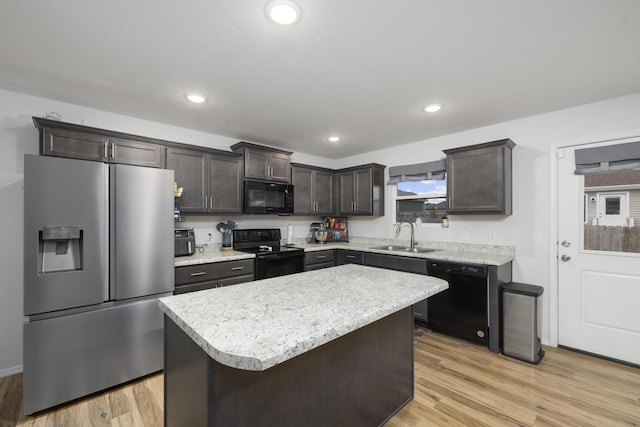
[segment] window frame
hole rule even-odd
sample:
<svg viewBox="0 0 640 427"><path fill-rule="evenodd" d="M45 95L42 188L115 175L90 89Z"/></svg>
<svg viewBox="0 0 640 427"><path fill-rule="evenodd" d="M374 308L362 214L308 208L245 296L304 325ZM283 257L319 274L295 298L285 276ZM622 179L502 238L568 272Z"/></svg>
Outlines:
<svg viewBox="0 0 640 427"><path fill-rule="evenodd" d="M444 181L445 192L441 194L425 196L416 194L415 196L402 196L397 194L400 192L399 185L403 182L412 182L410 181L404 181L394 184L395 191L394 204L394 208L395 222L411 222L418 225L417 219L420 218L420 224L428 226L431 225L441 225L443 219L447 218L448 210L448 204L446 186L447 177L445 173L445 178L442 180L424 180L427 181ZM411 213L401 214L399 208L399 202L404 201L418 200L423 201L423 206L427 200L444 199L445 209L435 209L432 211L414 211Z"/></svg>

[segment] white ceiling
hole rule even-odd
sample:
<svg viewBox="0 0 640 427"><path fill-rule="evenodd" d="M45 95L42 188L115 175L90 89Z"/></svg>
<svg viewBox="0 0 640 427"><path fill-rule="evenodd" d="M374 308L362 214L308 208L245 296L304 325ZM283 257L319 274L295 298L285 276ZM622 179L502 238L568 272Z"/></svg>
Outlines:
<svg viewBox="0 0 640 427"><path fill-rule="evenodd" d="M0 1L0 84L2 88L330 158L356 154L610 98L640 92L640 0L386 0L296 0L304 13L301 22L282 28L267 20L263 9L268 0L63 0ZM186 103L183 94L190 91L205 93L211 100L204 105ZM445 104L443 111L429 115L420 109L432 101ZM326 143L325 138L336 133L344 138L339 144Z"/></svg>

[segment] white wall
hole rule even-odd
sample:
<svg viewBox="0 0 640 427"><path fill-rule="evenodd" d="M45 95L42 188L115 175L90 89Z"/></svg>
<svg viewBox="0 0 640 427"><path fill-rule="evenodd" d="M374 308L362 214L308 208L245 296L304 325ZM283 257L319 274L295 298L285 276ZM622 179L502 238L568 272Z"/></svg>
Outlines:
<svg viewBox="0 0 640 427"><path fill-rule="evenodd" d="M509 217L487 216L471 217L451 216L451 228L423 227L416 231L418 240L461 241L516 246L513 280L549 287L550 261L550 161L549 157L552 147L569 140L598 140L603 134L636 135L639 127L640 93L629 96L409 144L336 161L297 153L292 157L295 162L335 168L373 162L390 166L427 161L445 157L441 150L510 137L517 145L514 150L514 214ZM230 138L124 116L31 96L0 90L0 139L3 153L0 157L0 231L2 236L0 247L0 377L20 371L22 364L22 312L23 154L37 152L37 133L30 116L43 116L46 111L61 112L63 120L78 123L82 120L85 125L225 150L238 140ZM196 228L198 243L206 243L211 232L213 242L221 242L221 234L214 228L218 222L234 219L244 227L259 226L273 226L285 229L287 222L293 222L295 237L304 237L313 218L250 217L188 217L185 225ZM350 234L356 236L393 237L393 208L390 195L391 187L386 187L386 217L372 219L350 219ZM549 337L549 292L543 295L543 341Z"/></svg>
<svg viewBox="0 0 640 427"><path fill-rule="evenodd" d="M640 128L640 93L606 101L517 120L368 153L364 155L341 160L335 167L344 167L359 163L379 163L390 166L436 160L445 157L441 150L509 138L516 143L513 153L513 215L508 217L492 216L449 216L450 227L446 229L431 225L416 229L417 240L451 241L515 246L516 259L513 264L513 280L542 286L546 289L542 299L542 337L544 344L549 342L551 328L557 329L557 325L550 325L549 287L552 258L550 236L550 215L555 215L550 209L551 186L556 184L551 182L550 155L555 152L555 148L565 143L579 141L583 143L602 140L614 135L618 138L637 135ZM350 219L350 234L357 235L372 233L381 237L393 237L395 229L392 225L394 208L390 195L391 187L386 188L386 217L375 219Z"/></svg>

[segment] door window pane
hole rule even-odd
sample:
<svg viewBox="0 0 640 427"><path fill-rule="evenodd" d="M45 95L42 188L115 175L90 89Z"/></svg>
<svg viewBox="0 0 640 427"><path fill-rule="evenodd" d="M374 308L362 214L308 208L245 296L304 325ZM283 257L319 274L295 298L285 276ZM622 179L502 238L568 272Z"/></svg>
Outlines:
<svg viewBox="0 0 640 427"><path fill-rule="evenodd" d="M607 199L606 197L605 211L606 215L619 215L620 213L620 198L618 197L608 197Z"/></svg>
<svg viewBox="0 0 640 427"><path fill-rule="evenodd" d="M631 170L598 173L584 176L584 212L586 216L584 227L584 249L603 251L640 253L640 170Z"/></svg>

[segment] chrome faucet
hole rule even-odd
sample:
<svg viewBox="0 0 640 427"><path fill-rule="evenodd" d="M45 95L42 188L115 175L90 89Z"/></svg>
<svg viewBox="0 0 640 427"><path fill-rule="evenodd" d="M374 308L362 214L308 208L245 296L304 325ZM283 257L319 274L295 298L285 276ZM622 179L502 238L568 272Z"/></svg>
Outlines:
<svg viewBox="0 0 640 427"><path fill-rule="evenodd" d="M415 246L415 237L414 233L415 227L413 223L409 222L401 222L397 224L396 233L395 231L396 239L399 234L402 228L405 224L410 226L411 228L410 248L413 249Z"/></svg>

